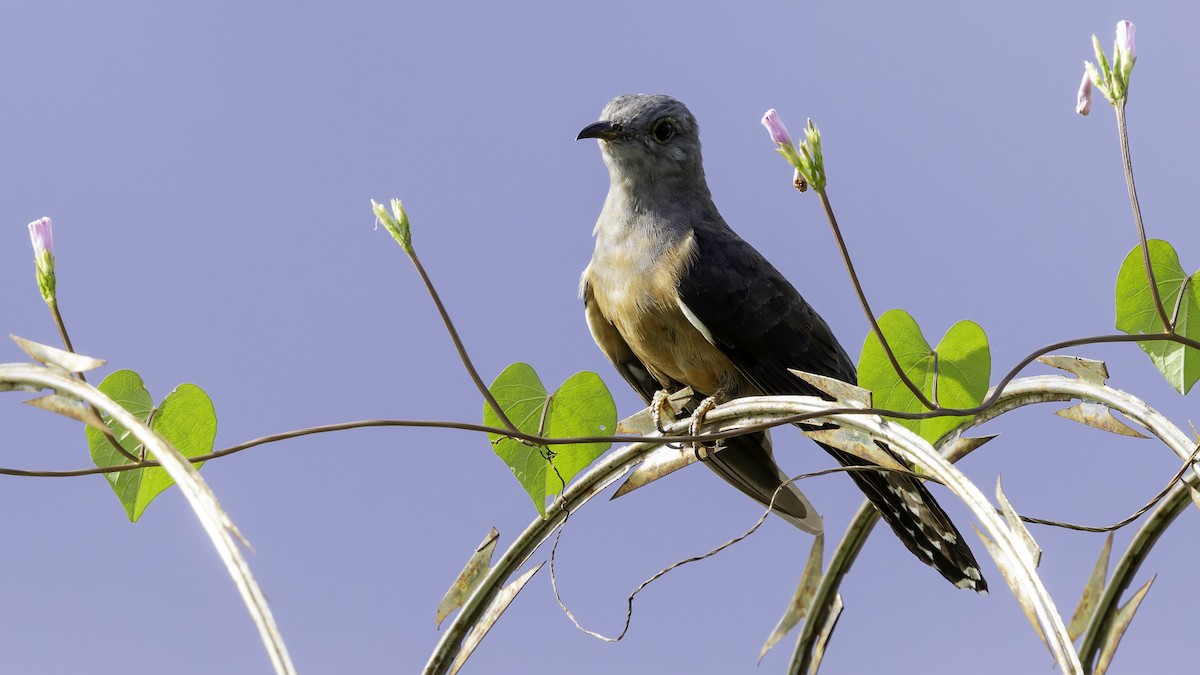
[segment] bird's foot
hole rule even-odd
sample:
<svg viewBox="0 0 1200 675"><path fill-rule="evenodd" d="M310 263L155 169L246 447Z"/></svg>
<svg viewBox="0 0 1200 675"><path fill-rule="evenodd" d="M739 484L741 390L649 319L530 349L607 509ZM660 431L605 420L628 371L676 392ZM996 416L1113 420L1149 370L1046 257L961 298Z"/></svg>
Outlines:
<svg viewBox="0 0 1200 675"><path fill-rule="evenodd" d="M668 412L672 413L670 417L674 418L674 412L671 407L670 400L671 393L664 389L655 392L650 404L650 410L653 423L659 434L666 434L666 428L665 417ZM666 442L665 447L678 449L684 447L681 445L677 445Z"/></svg>
<svg viewBox="0 0 1200 675"><path fill-rule="evenodd" d="M719 400L718 396L711 396L702 400L697 406L693 412L689 425L689 436L696 436L700 434L707 414L719 404ZM702 443L698 441L693 441L693 448L695 455L698 460L702 460L706 458L708 453L705 450Z"/></svg>
<svg viewBox="0 0 1200 675"><path fill-rule="evenodd" d="M659 433L665 433L664 414L669 408L669 392L661 389L654 393L650 406L651 414L654 426Z"/></svg>

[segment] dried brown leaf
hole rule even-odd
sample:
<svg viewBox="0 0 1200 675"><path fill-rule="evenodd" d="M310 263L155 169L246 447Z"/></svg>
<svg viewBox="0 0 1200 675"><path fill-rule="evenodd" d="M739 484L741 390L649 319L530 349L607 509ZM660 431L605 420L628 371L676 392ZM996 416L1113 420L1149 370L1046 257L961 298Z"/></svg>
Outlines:
<svg viewBox="0 0 1200 675"><path fill-rule="evenodd" d="M540 569L545 563L543 562L523 574L515 581L500 591L485 614L480 619L465 637L456 658L449 671L449 675L455 675L487 633L527 583Z"/></svg>
<svg viewBox="0 0 1200 675"><path fill-rule="evenodd" d="M1198 490L1189 483L1188 482L1187 486L1190 495L1195 505L1200 509L1200 490Z"/></svg>
<svg viewBox="0 0 1200 675"><path fill-rule="evenodd" d="M1033 567L1037 567L1040 563L1040 558L1042 551L1007 498L1002 489L1000 476L998 476L996 490L997 498L1006 521L1010 529L1018 536Z"/></svg>
<svg viewBox="0 0 1200 675"><path fill-rule="evenodd" d="M1156 577L1152 577L1134 594L1128 602L1117 611L1110 625L1101 647L1094 675L1104 675L1110 665L1116 650L1134 615Z"/></svg>
<svg viewBox="0 0 1200 675"><path fill-rule="evenodd" d="M856 386L839 379L793 369L789 369L790 372L825 393L831 396L840 403L852 406L868 408L872 406L872 392L868 389Z"/></svg>
<svg viewBox="0 0 1200 675"><path fill-rule="evenodd" d="M463 605L489 570L491 560L498 538L498 531L492 527L456 579L439 604L435 617L436 623L439 628L442 621L451 613Z"/></svg>
<svg viewBox="0 0 1200 675"><path fill-rule="evenodd" d="M837 594L831 606L824 625L819 634L813 648L811 665L809 671L810 675L816 675L823 659L824 654L844 607L840 594Z"/></svg>
<svg viewBox="0 0 1200 675"><path fill-rule="evenodd" d="M1044 364L1067 371L1075 375L1081 380L1099 385L1103 385L1105 381L1109 376L1105 362L1101 361L1066 355L1049 355L1040 357L1036 360Z"/></svg>
<svg viewBox="0 0 1200 675"><path fill-rule="evenodd" d="M963 437L960 432L954 432L954 435L942 441L939 446L939 450L950 462L954 462L969 454L984 444L997 437L997 435L991 435L979 437Z"/></svg>
<svg viewBox="0 0 1200 675"><path fill-rule="evenodd" d="M822 569L824 533L816 536L796 591L785 613L760 651L759 660L784 637L802 620L807 616L811 603L821 579Z"/></svg>
<svg viewBox="0 0 1200 675"><path fill-rule="evenodd" d="M662 446L649 453L613 495L612 499L615 499L666 476L704 458L711 456L717 449L704 447L698 454L689 443L680 447Z"/></svg>
<svg viewBox="0 0 1200 675"><path fill-rule="evenodd" d="M835 447L881 467L905 471L909 469L894 458L895 457L878 445L873 436L862 431L841 427L831 429L820 429L802 430L803 433L818 442Z"/></svg>
<svg viewBox="0 0 1200 675"><path fill-rule="evenodd" d="M975 527L976 532L996 564L1020 605L1027 618L1044 644L1049 647L1033 607L1025 600L1014 579L1008 565L1008 558L992 540Z"/></svg>
<svg viewBox="0 0 1200 675"><path fill-rule="evenodd" d="M102 432L108 432L109 429L91 407L76 399L57 394L50 394L27 400L24 403L77 420Z"/></svg>
<svg viewBox="0 0 1200 675"><path fill-rule="evenodd" d="M1054 414L1105 431L1119 435L1140 438L1146 438L1146 436L1128 426L1113 415L1107 406L1098 403L1090 402L1082 402Z"/></svg>
<svg viewBox="0 0 1200 675"><path fill-rule="evenodd" d="M1113 537L1113 533L1109 533L1099 557L1096 562L1083 592L1082 596L1068 627L1068 634L1072 640L1076 640L1085 630L1097 603L1100 599L1105 587Z"/></svg>
<svg viewBox="0 0 1200 675"><path fill-rule="evenodd" d="M78 354L21 338L10 334L10 338L29 356L39 362L49 366L55 366L74 373L85 372L103 366L107 361L92 357Z"/></svg>

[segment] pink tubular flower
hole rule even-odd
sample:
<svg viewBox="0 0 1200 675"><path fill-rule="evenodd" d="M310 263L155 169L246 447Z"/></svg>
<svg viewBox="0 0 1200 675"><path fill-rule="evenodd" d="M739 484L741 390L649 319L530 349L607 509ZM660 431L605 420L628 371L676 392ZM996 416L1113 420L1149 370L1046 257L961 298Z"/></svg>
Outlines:
<svg viewBox="0 0 1200 675"><path fill-rule="evenodd" d="M35 257L40 257L44 251L52 256L54 253L52 225L52 220L48 217L43 217L28 224L32 244L34 249Z"/></svg>
<svg viewBox="0 0 1200 675"><path fill-rule="evenodd" d="M1092 83L1090 74L1085 71L1078 93L1077 98L1076 112L1082 116L1087 116L1090 112L1092 101Z"/></svg>
<svg viewBox="0 0 1200 675"><path fill-rule="evenodd" d="M1117 23L1116 32L1116 44L1117 50L1126 54L1129 59L1135 58L1135 26L1131 21L1123 20Z"/></svg>
<svg viewBox="0 0 1200 675"><path fill-rule="evenodd" d="M784 124L778 115L775 109L770 109L764 115L761 122L768 131L773 142L783 145L784 144L792 146L793 142Z"/></svg>
<svg viewBox="0 0 1200 675"><path fill-rule="evenodd" d="M52 306L56 305L56 289L55 262L53 252L52 222L48 216L29 223L28 227L34 252L34 257L36 276L40 291L45 302Z"/></svg>

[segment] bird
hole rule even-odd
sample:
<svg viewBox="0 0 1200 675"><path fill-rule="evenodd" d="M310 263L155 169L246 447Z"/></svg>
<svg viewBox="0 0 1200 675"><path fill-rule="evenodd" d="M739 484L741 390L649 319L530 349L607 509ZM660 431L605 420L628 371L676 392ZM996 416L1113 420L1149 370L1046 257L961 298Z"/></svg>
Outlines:
<svg viewBox="0 0 1200 675"><path fill-rule="evenodd" d="M694 424L716 404L748 395L805 395L833 398L790 372L789 368L856 383L856 368L826 322L766 258L730 228L715 205L705 177L697 121L686 105L673 97L656 94L625 94L609 100L598 120L580 130L576 140L597 139L611 181L594 230L595 249L579 283L587 324L595 342L624 378L647 403L660 404L665 393L691 387L697 398L690 405ZM987 586L970 547L923 483L911 475L881 471L849 471L851 477L906 547L956 586L986 593ZM821 516L776 464L768 431L727 438L723 449L708 456L704 463L729 483L801 530L815 534L823 530ZM818 443L844 467L864 466L869 462L830 446Z"/></svg>

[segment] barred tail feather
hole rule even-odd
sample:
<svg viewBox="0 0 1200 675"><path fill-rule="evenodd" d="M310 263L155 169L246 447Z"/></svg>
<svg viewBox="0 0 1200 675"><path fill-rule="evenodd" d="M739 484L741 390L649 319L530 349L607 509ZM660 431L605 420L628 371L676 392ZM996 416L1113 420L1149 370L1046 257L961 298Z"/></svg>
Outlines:
<svg viewBox="0 0 1200 675"><path fill-rule="evenodd" d="M968 588L986 594L987 586L973 553L946 513L921 481L911 476L885 471L852 471L849 475L873 504L904 545L918 558L935 569L943 576L960 588ZM821 444L842 466L871 466L867 462L855 456Z"/></svg>

